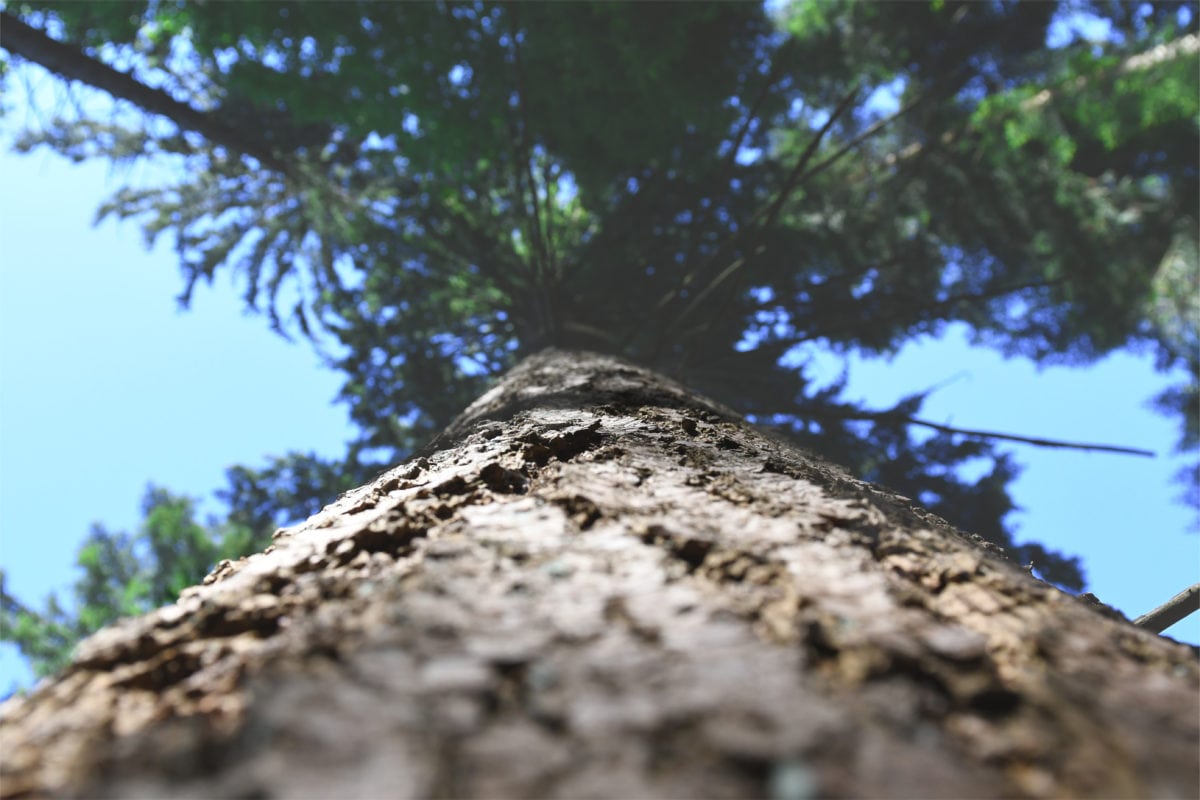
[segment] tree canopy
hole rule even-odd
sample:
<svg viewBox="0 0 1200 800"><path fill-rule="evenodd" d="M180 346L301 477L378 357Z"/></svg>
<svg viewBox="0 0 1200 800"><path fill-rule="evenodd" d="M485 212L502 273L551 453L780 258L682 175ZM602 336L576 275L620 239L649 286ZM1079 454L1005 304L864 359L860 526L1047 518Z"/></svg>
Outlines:
<svg viewBox="0 0 1200 800"><path fill-rule="evenodd" d="M172 237L183 274L182 301L221 270L233 272L247 302L280 334L308 339L345 378L341 395L361 433L345 460L332 464L298 454L260 469L233 468L224 494L237 542L246 547L419 446L521 355L550 344L619 353L671 374L872 480L910 495L960 527L984 535L1061 586L1079 590L1085 581L1076 558L1013 540L1004 518L1014 507L1006 486L1019 467L987 437L922 424L920 387L894 408L863 408L809 375L814 352L888 354L915 337L965 322L976 341L1039 363L1086 364L1120 348L1149 348L1162 368L1190 376L1157 402L1181 420L1181 447L1196 448L1200 331L1197 228L1200 35L1195 3L865 3L806 0L785 4L211 3L208 2L15 3L0 18L4 51L115 95L111 111L55 117L17 139L22 150L46 145L72 159L155 159L178 167L175 182L119 190L99 213L140 220L148 238ZM4 596L5 637L58 620ZM187 518L185 501L153 492L147 501L147 531L158 513ZM982 479L965 480L954 469L981 458L991 461ZM163 602L163 596L138 590L130 602ZM137 569L112 568L131 587Z"/></svg>

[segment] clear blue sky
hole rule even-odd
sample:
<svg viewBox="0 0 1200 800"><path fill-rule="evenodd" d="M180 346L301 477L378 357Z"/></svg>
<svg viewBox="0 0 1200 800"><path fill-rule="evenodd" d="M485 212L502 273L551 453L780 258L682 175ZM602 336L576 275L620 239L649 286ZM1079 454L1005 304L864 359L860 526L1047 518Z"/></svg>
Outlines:
<svg viewBox="0 0 1200 800"><path fill-rule="evenodd" d="M192 311L178 312L174 299L183 285L168 240L147 253L136 223L91 224L95 209L122 180L101 163L73 165L45 151L18 157L0 140L0 411L0 560L15 595L32 603L74 581L74 552L94 520L114 529L133 529L139 521L139 500L148 481L210 501L230 464L260 465L265 456L300 449L338 457L352 433L343 410L331 402L341 382L304 344L291 345L270 332L264 319L245 315L237 292L226 282L197 290ZM1146 358L1121 353L1085 370L1036 368L965 344L960 331L908 347L891 361L853 362L849 394L881 407L903 395L956 378L930 398L922 417L955 425L1071 440L1108 442L1156 450L1157 459L1009 446L1025 469L1012 488L1021 511L1012 516L1019 538L1082 555L1091 592L1134 617L1200 579L1200 539L1186 531L1192 514L1173 499L1180 489L1169 478L1182 462L1170 455L1177 435L1175 422L1148 411L1145 402L1167 383ZM0 695L27 673L11 648L0 648ZM1200 642L1200 619L1196 615L1168 632L1185 641Z"/></svg>

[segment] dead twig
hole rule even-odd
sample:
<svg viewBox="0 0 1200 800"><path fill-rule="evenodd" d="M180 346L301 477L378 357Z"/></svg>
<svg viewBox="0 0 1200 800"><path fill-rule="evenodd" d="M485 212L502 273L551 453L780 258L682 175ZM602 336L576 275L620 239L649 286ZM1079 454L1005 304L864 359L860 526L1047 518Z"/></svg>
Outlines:
<svg viewBox="0 0 1200 800"><path fill-rule="evenodd" d="M1200 583L1196 583L1176 595L1165 603L1149 612L1138 617L1133 621L1134 625L1154 633L1160 633L1200 609Z"/></svg>

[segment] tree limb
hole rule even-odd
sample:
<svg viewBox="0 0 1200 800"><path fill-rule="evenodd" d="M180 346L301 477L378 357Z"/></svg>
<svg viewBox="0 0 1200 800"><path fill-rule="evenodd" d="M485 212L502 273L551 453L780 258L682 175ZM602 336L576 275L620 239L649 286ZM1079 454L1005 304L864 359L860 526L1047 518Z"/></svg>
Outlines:
<svg viewBox="0 0 1200 800"><path fill-rule="evenodd" d="M0 47L24 59L37 64L67 80L78 81L130 102L147 112L165 117L182 129L195 131L216 144L228 147L255 159L265 166L286 176L292 175L289 166L279 159L271 147L225 124L211 114L199 111L165 92L148 86L129 74L118 70L89 55L79 46L55 40L42 31L27 24L8 11L0 11Z"/></svg>
<svg viewBox="0 0 1200 800"><path fill-rule="evenodd" d="M1138 617L1133 621L1134 625L1155 633L1160 633L1200 609L1200 583L1196 583L1176 595L1165 603L1149 612Z"/></svg>

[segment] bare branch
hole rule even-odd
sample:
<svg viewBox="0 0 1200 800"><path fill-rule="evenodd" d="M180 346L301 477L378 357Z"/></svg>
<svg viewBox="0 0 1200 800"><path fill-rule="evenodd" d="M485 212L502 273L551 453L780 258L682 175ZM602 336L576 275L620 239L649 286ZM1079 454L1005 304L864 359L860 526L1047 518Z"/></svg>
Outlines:
<svg viewBox="0 0 1200 800"><path fill-rule="evenodd" d="M737 155L770 94L781 73L784 62L783 56L795 43L796 39L789 39L776 51L774 60L765 79L732 141L729 152L713 185L720 187L726 186L734 172ZM700 243L704 227L715 213L717 206L715 202L695 210L688 234L688 246L683 263L688 264L692 263ZM677 296L695 277L696 271L681 275L675 286L660 299L658 309L662 308ZM649 320L645 318L625 335L622 341L622 349L631 342L635 340Z"/></svg>
<svg viewBox="0 0 1200 800"><path fill-rule="evenodd" d="M774 61L762 86L757 96L751 105L746 117L735 136L733 143L725 163L725 174L728 175L736 161L737 154L745 140L754 121L758 118L763 105L770 95L770 91L778 80L784 63L783 55L794 46L796 39L789 39L776 51Z"/></svg>
<svg viewBox="0 0 1200 800"><path fill-rule="evenodd" d="M1163 604L1151 611L1136 618L1132 624L1155 633L1160 633L1200 609L1200 583L1196 583L1181 592Z"/></svg>
<svg viewBox="0 0 1200 800"><path fill-rule="evenodd" d="M925 427L942 432L980 438L1010 441L1042 447L1104 452L1151 457L1157 456L1154 451L1117 445L1070 442L991 431L959 428L905 415L900 413L887 411L877 412L862 410L836 409L827 412L829 416L835 416L847 419L858 419L880 421L895 421Z"/></svg>

